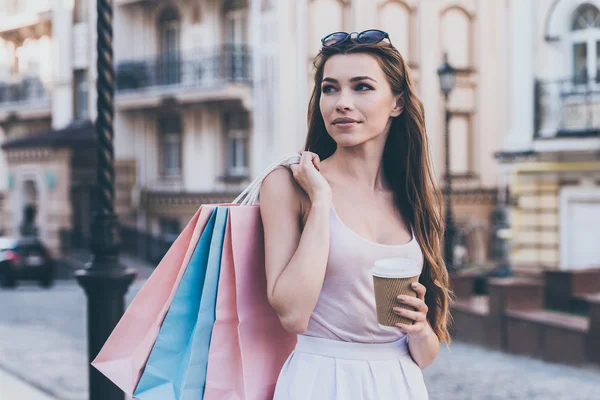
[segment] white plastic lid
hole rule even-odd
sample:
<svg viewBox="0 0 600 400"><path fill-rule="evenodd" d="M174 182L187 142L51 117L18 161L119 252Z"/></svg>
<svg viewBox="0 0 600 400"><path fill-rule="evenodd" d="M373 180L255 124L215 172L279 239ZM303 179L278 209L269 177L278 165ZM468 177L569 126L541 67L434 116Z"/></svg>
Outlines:
<svg viewBox="0 0 600 400"><path fill-rule="evenodd" d="M407 278L417 276L422 272L416 260L408 258L388 258L386 259L382 259L375 261L373 268L371 270L373 276L384 278Z"/></svg>

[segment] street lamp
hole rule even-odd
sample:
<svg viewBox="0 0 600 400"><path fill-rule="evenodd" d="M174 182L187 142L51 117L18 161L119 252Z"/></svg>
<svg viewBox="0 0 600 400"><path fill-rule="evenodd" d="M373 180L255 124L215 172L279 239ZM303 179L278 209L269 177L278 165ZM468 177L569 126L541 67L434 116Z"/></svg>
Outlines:
<svg viewBox="0 0 600 400"><path fill-rule="evenodd" d="M456 70L448 63L447 54L445 54L443 63L437 70L440 82L440 86L445 98L444 106L445 108L445 198L446 202L445 223L444 252L444 257L446 262L446 266L449 272L455 271L453 260L453 256L454 240L456 232L453 219L451 200L451 195L452 191L451 186L450 154L449 131L449 125L451 114L448 105L449 95L454 88L456 83Z"/></svg>
<svg viewBox="0 0 600 400"><path fill-rule="evenodd" d="M112 40L112 0L97 0L97 95L97 118L95 123L97 138L97 178L95 202L91 230L91 258L84 268L75 272L76 279L87 295L87 316L88 356L90 362L94 359L111 333L124 312L124 296L136 275L135 271L123 267L118 261L119 241L119 227L117 217L114 211L114 195L115 191L113 137L113 114L114 78ZM89 364L89 400L124 400L123 392Z"/></svg>

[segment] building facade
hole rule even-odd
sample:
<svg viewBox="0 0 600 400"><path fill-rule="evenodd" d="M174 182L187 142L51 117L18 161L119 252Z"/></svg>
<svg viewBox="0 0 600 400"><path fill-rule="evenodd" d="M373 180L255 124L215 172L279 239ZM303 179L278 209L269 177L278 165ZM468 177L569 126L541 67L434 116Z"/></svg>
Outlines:
<svg viewBox="0 0 600 400"><path fill-rule="evenodd" d="M38 211L36 220L40 234L54 252L58 252L62 234L71 229L75 222L84 227L87 222L74 220L74 209L82 209L71 205L71 199L75 193L92 191L93 183L88 176L91 171L90 158L95 154L88 149L94 138L89 120L90 106L90 80L85 73L93 62L92 38L89 33L93 31L93 22L84 1L53 1L23 0L25 1L0 1L0 138L3 150L0 160L0 192L3 199L0 211L0 230L6 234L17 235L23 218L23 211L26 204L34 205Z"/></svg>
<svg viewBox="0 0 600 400"><path fill-rule="evenodd" d="M600 234L600 163L598 153L600 149L600 105L597 88L600 76L600 1L520 1L510 1L511 14L510 57L510 125L503 152L498 155L506 172L511 195L511 209L512 265L518 271L536 273L546 269L580 269L600 266L600 250L595 241Z"/></svg>
<svg viewBox="0 0 600 400"><path fill-rule="evenodd" d="M508 105L508 7L506 1L464 0L457 1L375 0L114 0L115 116L115 154L117 162L117 208L121 223L133 232L172 238L180 231L198 206L207 202L231 201L250 180L283 154L303 148L307 125L307 105L313 86L312 59L319 50L321 37L328 33L378 28L389 32L392 42L408 61L426 111L426 120L436 174L443 186L445 153L444 140L444 101L436 71L446 56L458 72L457 85L449 98L451 172L454 184L453 201L456 218L472 262L483 262L487 257L490 215L502 173L493 154L502 148ZM48 72L34 71L45 91L45 109L30 102L0 102L0 123L5 142L4 160L0 161L0 192L4 193L3 222L5 231L15 233L28 185L24 170L14 154L39 151L39 141L15 142L20 136L31 137L46 130L75 135L86 127L70 123L95 119L95 13L93 1L53 1L33 24L13 10L10 18L1 17L0 33L11 56L32 41L50 43L48 53L32 50L32 57L41 65L53 67ZM75 232L75 237L86 237L93 191L81 189L80 174L93 184L93 173L78 147L66 140L63 147L44 147L50 161L63 154L64 176L48 177L48 167L41 161L28 161L28 170L38 169L38 194L54 201L39 201L41 233L59 247L60 230ZM12 56L5 76L23 81L21 70L14 72L22 57ZM59 224L51 225L51 206L61 207ZM15 29L26 39L13 39ZM31 96L41 104L43 96Z"/></svg>

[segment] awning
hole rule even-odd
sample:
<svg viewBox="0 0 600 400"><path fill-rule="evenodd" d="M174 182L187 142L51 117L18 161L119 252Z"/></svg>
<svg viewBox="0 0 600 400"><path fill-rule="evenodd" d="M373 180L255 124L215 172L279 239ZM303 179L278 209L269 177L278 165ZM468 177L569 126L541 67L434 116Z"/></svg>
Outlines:
<svg viewBox="0 0 600 400"><path fill-rule="evenodd" d="M64 128L56 130L52 130L44 131L24 137L6 140L1 146L3 150L29 148L78 148L95 146L96 142L96 134L94 126L92 122L88 120L74 121Z"/></svg>

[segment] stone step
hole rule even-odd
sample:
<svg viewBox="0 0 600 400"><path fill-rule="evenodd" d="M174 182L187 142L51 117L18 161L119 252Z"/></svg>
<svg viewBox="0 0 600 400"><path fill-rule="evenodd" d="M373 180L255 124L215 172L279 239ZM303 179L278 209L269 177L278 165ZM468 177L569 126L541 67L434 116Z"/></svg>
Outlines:
<svg viewBox="0 0 600 400"><path fill-rule="evenodd" d="M570 270L565 270L555 271L549 270L544 272L545 286L545 301L548 306L554 309L568 311L574 310L581 305L579 302L582 296L588 295L596 293L600 293L600 268L592 268L594 269Z"/></svg>
<svg viewBox="0 0 600 400"><path fill-rule="evenodd" d="M590 319L586 317L553 311L541 310L529 310L525 311L507 310L505 314L505 349L512 353L535 357L548 361L579 365L589 361L588 356L587 338L590 327Z"/></svg>

